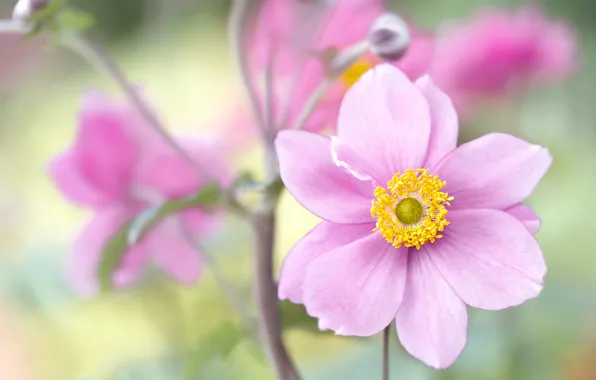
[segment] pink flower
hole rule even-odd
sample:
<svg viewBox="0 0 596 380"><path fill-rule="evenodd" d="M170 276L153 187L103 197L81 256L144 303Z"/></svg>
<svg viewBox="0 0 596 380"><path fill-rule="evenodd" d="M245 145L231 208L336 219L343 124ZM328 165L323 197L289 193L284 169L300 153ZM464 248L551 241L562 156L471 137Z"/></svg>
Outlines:
<svg viewBox="0 0 596 380"><path fill-rule="evenodd" d="M436 41L436 55L430 72L437 82L454 100L460 109L477 97L501 96L512 86L517 89L531 81L549 83L572 74L576 68L576 38L570 26L563 21L548 21L537 6L523 8L512 14L501 10L486 10L480 13L467 24L452 26Z"/></svg>
<svg viewBox="0 0 596 380"><path fill-rule="evenodd" d="M383 0L345 0L332 2L327 6L319 4L313 12L307 13L312 4L302 5L298 2L290 0L270 0L265 2L255 27L252 40L254 70L259 74L270 64L273 70L275 101L276 127L282 128L293 124L311 95L328 76L328 65L329 56L345 50L366 40L370 29L376 19L387 11ZM341 100L349 87L354 84L363 73L382 61L371 53L367 53L345 71L327 93L307 122L305 129L316 131L335 125ZM412 29L412 43L410 48L402 58L394 63L414 79L422 75L429 65L432 52L431 39L423 33Z"/></svg>
<svg viewBox="0 0 596 380"><path fill-rule="evenodd" d="M77 289L84 294L92 294L98 290L97 269L104 245L126 222L151 206L169 199L188 196L197 191L204 182L205 178L198 178L191 165L165 144L155 132L128 106L112 102L100 93L92 92L85 96L79 117L78 134L73 145L50 162L49 175L66 199L81 206L90 207L94 213L91 219L81 232L74 245L74 251L68 274ZM166 219L137 244L126 251L120 267L114 274L113 281L118 286L123 287L135 282L147 262L153 260L174 278L183 283L194 283L202 272L202 259L185 239L180 230L180 222L195 235L201 236L208 232L214 218L201 210L191 210ZM186 138L179 142L195 158L209 163L215 177L221 179L224 172L213 151L198 140Z"/></svg>
<svg viewBox="0 0 596 380"><path fill-rule="evenodd" d="M401 344L414 356L433 367L443 368L452 364L465 345L467 326L466 305L489 310L497 310L520 304L540 293L546 268L540 248L532 234L538 229L539 220L530 208L520 204L533 190L552 162L546 149L505 134L490 134L456 148L459 121L449 98L426 75L413 83L397 69L385 63L366 73L348 92L341 106L336 137L329 138L304 131L281 131L276 141L282 179L295 200L324 220L294 246L285 259L279 281L279 298L304 304L309 314L319 319L319 328L332 330L341 335L368 336L378 333L395 320Z"/></svg>

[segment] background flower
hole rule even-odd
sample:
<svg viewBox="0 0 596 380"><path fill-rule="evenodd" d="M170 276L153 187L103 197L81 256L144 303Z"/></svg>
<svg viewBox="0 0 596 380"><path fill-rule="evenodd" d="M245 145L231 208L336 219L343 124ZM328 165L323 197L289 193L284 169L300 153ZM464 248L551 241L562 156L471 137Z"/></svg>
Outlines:
<svg viewBox="0 0 596 380"><path fill-rule="evenodd" d="M129 220L148 208L168 200L189 196L198 191L210 176L225 181L228 177L215 149L195 138L179 139L180 144L193 158L207 164L210 171L199 178L194 168L182 157L165 143L151 127L145 123L137 113L126 105L113 102L101 93L91 92L85 96L79 117L78 134L71 148L61 154L50 163L49 174L67 199L80 205L90 207L94 215L81 232L74 246L73 256L69 269L69 276L82 293L91 294L97 291L97 271L105 244ZM116 286L128 286L138 278L143 268L150 259L155 261L167 274L186 284L196 282L202 270L202 259L195 248L185 238L181 228L186 228L193 235L204 236L212 231L213 216L201 210L190 210L168 218L157 226L137 244L127 250L113 279Z"/></svg>

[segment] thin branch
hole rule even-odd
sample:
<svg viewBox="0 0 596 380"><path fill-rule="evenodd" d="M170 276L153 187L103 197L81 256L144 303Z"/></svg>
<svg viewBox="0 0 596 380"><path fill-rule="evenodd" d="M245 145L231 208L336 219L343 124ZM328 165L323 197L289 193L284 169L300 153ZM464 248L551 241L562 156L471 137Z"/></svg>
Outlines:
<svg viewBox="0 0 596 380"><path fill-rule="evenodd" d="M389 357L390 343L389 345L390 340L391 324L384 329L382 336L382 352L383 350L382 359L382 380L389 380L390 371L389 370L389 364L390 362Z"/></svg>
<svg viewBox="0 0 596 380"><path fill-rule="evenodd" d="M243 321L246 327L251 331L255 331L256 325L253 317L248 310L245 303L232 286L226 279L216 259L203 247L199 244L188 229L178 217L177 219L180 230L185 241L192 247L203 257L207 266L211 272L216 282L230 304L236 311Z"/></svg>
<svg viewBox="0 0 596 380"><path fill-rule="evenodd" d="M233 56L238 65L243 85L247 93L255 121L264 136L268 133L261 110L259 98L251 75L246 57L245 37L250 14L250 6L253 1L249 0L233 0L229 21L229 35Z"/></svg>
<svg viewBox="0 0 596 380"><path fill-rule="evenodd" d="M265 214L258 214L253 216L252 225L254 230L256 243L255 268L255 288L257 295L257 305L261 314L260 319L263 337L269 350L269 355L274 364L278 380L299 380L300 377L283 343L277 298L277 287L273 277L273 260L275 229L275 216L273 212Z"/></svg>
<svg viewBox="0 0 596 380"><path fill-rule="evenodd" d="M308 119L321 100L340 75L341 75L350 67L369 49L369 44L367 40L354 45L344 52L335 57L331 63L329 69L329 74L310 95L295 122L293 128L299 130L304 128Z"/></svg>
<svg viewBox="0 0 596 380"><path fill-rule="evenodd" d="M332 85L335 81L335 77L333 78L327 78L322 82L319 85L310 95L295 122L293 129L299 130L304 128L308 119L316 107Z"/></svg>
<svg viewBox="0 0 596 380"><path fill-rule="evenodd" d="M128 80L123 72L114 60L98 45L83 36L73 34L64 39L64 44L79 54L89 62L109 75L120 88L133 106L137 109L139 113L145 120L159 135L167 144L190 164L195 170L200 178L210 177L208 170L192 158L185 149L181 147L171 135L167 131L160 120L137 92L134 87Z"/></svg>

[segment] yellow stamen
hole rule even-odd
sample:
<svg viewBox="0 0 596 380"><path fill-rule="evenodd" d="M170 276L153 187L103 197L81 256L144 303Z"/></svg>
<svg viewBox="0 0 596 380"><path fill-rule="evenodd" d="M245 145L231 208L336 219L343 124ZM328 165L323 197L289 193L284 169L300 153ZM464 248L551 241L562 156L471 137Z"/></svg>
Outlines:
<svg viewBox="0 0 596 380"><path fill-rule="evenodd" d="M446 207L453 198L446 193L439 191L447 184L435 175L428 174L428 169L420 169L410 170L394 175L387 185L387 189L378 186L374 191L375 198L372 202L371 214L377 221L375 231L379 231L384 238L395 247L398 248L402 246L419 248L426 243L434 241L442 237L441 233L449 223L446 218L448 211Z"/></svg>
<svg viewBox="0 0 596 380"><path fill-rule="evenodd" d="M362 75L374 66L374 65L369 59L361 58L344 71L341 77L341 82L348 88L355 84L359 80Z"/></svg>

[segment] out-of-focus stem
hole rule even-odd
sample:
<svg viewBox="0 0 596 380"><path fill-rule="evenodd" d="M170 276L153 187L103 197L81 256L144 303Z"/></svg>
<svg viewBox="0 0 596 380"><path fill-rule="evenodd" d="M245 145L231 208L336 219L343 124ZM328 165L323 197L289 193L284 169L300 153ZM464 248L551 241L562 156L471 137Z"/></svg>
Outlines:
<svg viewBox="0 0 596 380"><path fill-rule="evenodd" d="M200 246L193 236L191 232L182 222L178 217L178 224L184 240L200 254L211 272L215 280L225 297L241 318L246 328L251 332L255 331L256 327L254 320L244 302L225 277L217 261L205 248Z"/></svg>
<svg viewBox="0 0 596 380"><path fill-rule="evenodd" d="M389 345L391 325L384 329L382 336L382 380L389 380L389 373L390 375L389 366L389 353L390 343Z"/></svg>
<svg viewBox="0 0 596 380"><path fill-rule="evenodd" d="M195 170L198 176L204 178L209 178L209 172L190 156L175 140L167 131L160 120L137 92L118 65L103 48L81 35L73 34L66 37L63 42L68 47L79 54L91 64L108 74L120 88L134 107L145 120L160 136L167 144L190 164Z"/></svg>
<svg viewBox="0 0 596 380"><path fill-rule="evenodd" d="M306 124L306 122L320 101L327 92L336 79L335 77L331 78L327 78L322 82L319 85L310 95L295 122L293 129L301 130Z"/></svg>
<svg viewBox="0 0 596 380"><path fill-rule="evenodd" d="M293 129L299 130L305 127L307 120L330 88L341 74L343 73L352 65L369 49L370 45L367 40L353 46L346 51L338 55L330 64L330 71L328 75L310 95L306 101L301 111L294 124Z"/></svg>
<svg viewBox="0 0 596 380"><path fill-rule="evenodd" d="M255 244L254 263L255 292L257 305L260 315L259 319L263 343L279 380L299 380L300 377L283 343L281 326L278 305L277 288L274 278L273 268L275 233L275 208L280 193L268 188L260 208L252 214L251 221L254 233ZM232 49L237 62L245 89L248 95L256 122L261 132L266 155L266 169L269 182L279 178L277 160L274 144L276 130L273 125L272 108L272 65L268 65L266 76L265 91L265 107L267 115L262 115L258 95L248 65L246 57L245 38L252 5L258 8L261 0L235 0L232 4L229 24Z"/></svg>
<svg viewBox="0 0 596 380"><path fill-rule="evenodd" d="M251 6L258 6L261 0L233 0L229 21L229 34L232 51L234 58L238 65L243 85L247 93L255 121L262 134L267 135L267 128L262 114L258 95L251 75L246 57L245 38L247 28L250 14Z"/></svg>
<svg viewBox="0 0 596 380"><path fill-rule="evenodd" d="M257 306L261 313L260 317L263 338L269 350L269 355L275 367L277 378L281 380L298 380L300 377L282 341L282 334L279 315L276 284L273 277L273 260L275 229L275 216L273 212L253 215L252 223L255 236L256 254L254 258L255 262L255 285L257 296Z"/></svg>

